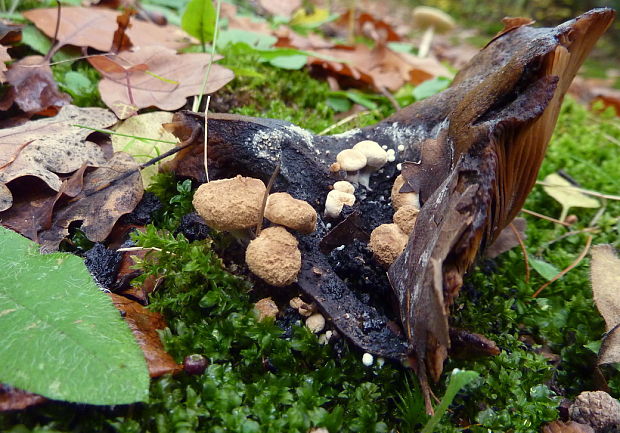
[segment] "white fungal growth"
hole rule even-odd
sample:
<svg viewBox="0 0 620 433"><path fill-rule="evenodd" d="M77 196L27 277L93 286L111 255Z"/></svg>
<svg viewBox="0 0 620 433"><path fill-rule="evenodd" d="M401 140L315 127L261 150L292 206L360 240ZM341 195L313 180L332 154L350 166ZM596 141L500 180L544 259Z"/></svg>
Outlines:
<svg viewBox="0 0 620 433"><path fill-rule="evenodd" d="M362 357L362 362L364 366L368 367L372 366L372 365L374 361L374 356L369 353L364 353L364 355Z"/></svg>

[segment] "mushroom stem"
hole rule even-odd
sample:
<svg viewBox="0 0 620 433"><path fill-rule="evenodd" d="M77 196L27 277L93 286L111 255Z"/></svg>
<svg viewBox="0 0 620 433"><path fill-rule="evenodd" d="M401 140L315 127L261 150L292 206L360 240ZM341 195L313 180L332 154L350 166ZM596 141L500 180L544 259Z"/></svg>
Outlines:
<svg viewBox="0 0 620 433"><path fill-rule="evenodd" d="M430 50L431 43L434 35L435 30L435 26L431 25L425 31L422 38L418 52L418 57L423 58L427 56Z"/></svg>

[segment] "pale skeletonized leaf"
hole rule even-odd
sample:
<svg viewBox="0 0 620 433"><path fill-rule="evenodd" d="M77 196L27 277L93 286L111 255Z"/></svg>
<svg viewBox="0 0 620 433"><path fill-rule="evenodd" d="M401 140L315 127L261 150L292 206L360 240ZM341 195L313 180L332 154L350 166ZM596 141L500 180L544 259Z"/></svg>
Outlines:
<svg viewBox="0 0 620 433"><path fill-rule="evenodd" d="M573 207L590 208L596 208L600 207L599 201L592 197L584 194L577 189L567 180L558 174L556 173L552 173L546 177L545 176L543 190L561 204L562 208L562 214L560 219L564 220L568 212L568 209Z"/></svg>
<svg viewBox="0 0 620 433"><path fill-rule="evenodd" d="M611 245L597 245L592 247L591 276L592 287L594 300L598 309L605 321L607 334L604 338L599 354L599 364L620 362L620 334L617 327L620 323L620 299L617 294L620 293L620 259L617 258Z"/></svg>
<svg viewBox="0 0 620 433"><path fill-rule="evenodd" d="M115 151L123 151L133 156L136 161L143 163L175 147L175 143L179 142L178 138L163 128L161 124L172 122L173 113L160 111L142 114L128 118L116 128L116 132L124 135L111 135L112 143ZM141 171L144 187L148 186L152 177L157 173L160 164L156 164L146 168Z"/></svg>

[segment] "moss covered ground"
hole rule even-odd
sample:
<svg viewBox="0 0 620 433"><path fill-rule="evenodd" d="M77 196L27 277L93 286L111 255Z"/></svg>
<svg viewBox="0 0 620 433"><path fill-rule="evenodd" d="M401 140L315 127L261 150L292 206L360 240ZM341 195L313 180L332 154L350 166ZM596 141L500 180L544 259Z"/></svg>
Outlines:
<svg viewBox="0 0 620 433"><path fill-rule="evenodd" d="M174 252L144 263L145 274L166 275L165 286L155 294L150 308L164 313L170 327L162 335L167 349L179 362L190 353L201 353L211 361L204 375L182 375L152 380L150 403L121 407L96 407L52 402L20 412L0 416L0 431L15 433L30 432L306 432L315 427L325 427L331 432L395 432L418 431L427 420L414 376L399 365L377 362L370 368L362 365L360 352L343 341L335 345L319 345L317 338L299 323L286 332L274 321L257 322L251 307L256 297L248 283L224 270L212 247L215 240L188 242L182 235L172 236L180 217L190 209L191 185L163 175L151 189L164 200L165 209L153 225L135 240L141 245ZM454 324L494 339L503 351L499 356L474 360L450 360L435 391L439 397L453 368L476 370L481 377L458 394L436 432L533 432L558 416L557 407L562 397L569 398L594 387L596 348L605 329L592 301L587 257L563 278L547 287L536 299L531 295L547 280L534 271L526 283L523 254L517 248L492 261L482 260L469 276L452 312ZM250 54L226 52L223 64L239 69L252 68L257 74L239 76L217 94L212 103L223 110L247 115L285 119L317 133L334 124L336 112L328 102L331 94L327 84L310 76L307 71L286 71L261 64ZM562 169L586 189L615 195L620 188L620 122L611 112L595 113L567 98L538 179ZM583 233L597 213L597 209L572 209L578 220L570 229L527 214L527 254L562 269L571 264L584 248L588 234L593 244L608 243L620 247L620 202L608 201L590 231ZM526 209L557 217L561 208L537 185L525 204ZM370 124L393 112L388 99L374 98L378 108L368 115L362 115L334 132ZM620 375L613 369L606 371L612 395L620 397ZM59 69L56 77L66 76L68 71Z"/></svg>

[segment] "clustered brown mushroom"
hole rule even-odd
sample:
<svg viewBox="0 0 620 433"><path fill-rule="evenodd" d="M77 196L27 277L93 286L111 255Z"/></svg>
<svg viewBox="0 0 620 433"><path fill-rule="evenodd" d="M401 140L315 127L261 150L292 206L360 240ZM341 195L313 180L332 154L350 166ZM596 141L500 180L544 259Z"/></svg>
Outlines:
<svg viewBox="0 0 620 433"><path fill-rule="evenodd" d="M392 206L396 211L393 217L393 224L381 224L373 230L370 237L369 247L375 258L382 266L389 267L404 250L416 221L420 208L418 195L415 193L401 193L400 190L404 184L404 178L400 174L395 180L391 192Z"/></svg>
<svg viewBox="0 0 620 433"><path fill-rule="evenodd" d="M286 228L307 234L316 230L317 216L316 211L305 201L296 199L287 193L275 193L268 196L265 208L265 217L275 225L264 230L250 242L246 250L246 262L251 272L269 284L278 287L289 285L296 281L301 267L301 253L298 247L298 241ZM201 185L194 195L193 204L197 212L209 227L219 230L238 233L262 223L262 210L266 187L261 180L247 177L237 176L235 178L212 181Z"/></svg>

